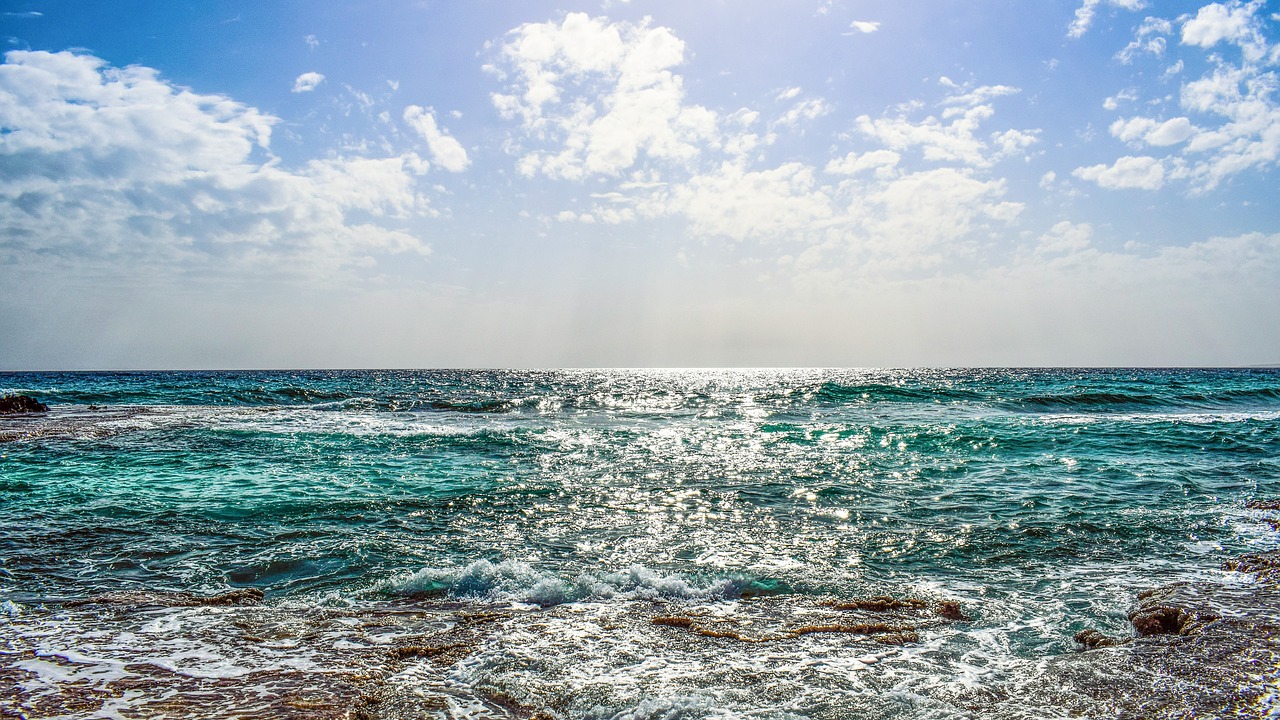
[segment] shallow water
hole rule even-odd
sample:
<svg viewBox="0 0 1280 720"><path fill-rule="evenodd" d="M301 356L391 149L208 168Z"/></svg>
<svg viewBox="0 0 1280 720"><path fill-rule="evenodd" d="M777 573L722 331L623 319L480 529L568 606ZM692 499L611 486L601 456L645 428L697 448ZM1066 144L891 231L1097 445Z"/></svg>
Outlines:
<svg viewBox="0 0 1280 720"><path fill-rule="evenodd" d="M0 705L33 717L192 714L202 692L229 698L212 717L259 712L379 716L731 717L898 718L1116 716L1126 682L1159 694L1161 672L1128 666L1129 680L1082 679L1134 649L1080 652L1071 635L1085 627L1132 635L1126 614L1140 589L1186 580L1217 585L1243 582L1218 566L1232 554L1276 548L1275 512L1245 509L1247 500L1280 496L1280 370L746 371L482 371L0 374L0 391L32 394L53 408L45 415L0 417L0 673L23 689ZM845 632L787 633L789 628L865 624L867 612L834 611L832 603L882 595L959 603L970 622L898 610L877 618L914 627L914 640ZM107 592L218 594L242 586L265 591L263 608L63 605ZM1221 690L1252 698L1274 683L1276 663L1263 660L1243 685ZM1057 677L1095 684L1100 699L1065 701ZM438 657L391 657L415 637L423 647L458 646ZM241 625L286 628L277 642ZM653 624L660 617L695 618L691 627ZM689 627L726 629L738 638L696 633ZM1167 704L1152 716L1179 717ZM466 617L499 613L479 625Z"/></svg>

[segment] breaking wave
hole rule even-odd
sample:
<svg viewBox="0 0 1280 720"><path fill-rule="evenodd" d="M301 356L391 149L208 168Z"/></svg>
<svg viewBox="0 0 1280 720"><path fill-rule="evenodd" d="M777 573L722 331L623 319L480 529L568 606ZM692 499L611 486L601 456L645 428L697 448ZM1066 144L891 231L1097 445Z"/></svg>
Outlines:
<svg viewBox="0 0 1280 720"><path fill-rule="evenodd" d="M784 582L738 575L692 578L676 574L666 575L637 564L624 571L609 573L582 573L569 579L540 570L523 561L505 560L495 563L488 560L479 560L460 568L424 568L411 574L390 579L379 588L393 595L412 598L437 597L480 599L529 603L545 607L574 602L619 599L658 599L717 600L774 595L790 594L793 590Z"/></svg>

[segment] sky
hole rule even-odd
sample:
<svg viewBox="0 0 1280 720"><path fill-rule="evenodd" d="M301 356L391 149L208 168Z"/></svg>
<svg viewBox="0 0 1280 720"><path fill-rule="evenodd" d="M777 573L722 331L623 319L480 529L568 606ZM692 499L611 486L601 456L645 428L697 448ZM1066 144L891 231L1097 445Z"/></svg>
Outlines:
<svg viewBox="0 0 1280 720"><path fill-rule="evenodd" d="M0 369L559 367L1215 366L1280 365L1280 1L1080 0L711 0L243 2L0 0Z"/></svg>

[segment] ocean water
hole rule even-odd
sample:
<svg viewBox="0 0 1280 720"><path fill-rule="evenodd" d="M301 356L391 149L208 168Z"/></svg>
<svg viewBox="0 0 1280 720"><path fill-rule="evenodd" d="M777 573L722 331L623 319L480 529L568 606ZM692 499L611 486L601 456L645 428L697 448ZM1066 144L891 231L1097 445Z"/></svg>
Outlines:
<svg viewBox="0 0 1280 720"><path fill-rule="evenodd" d="M1280 370L568 370L562 371L0 373L0 393L29 393L52 407L45 415L0 416L0 687L0 715L22 717L892 718L1197 717L1277 717L1277 645L1263 638L1234 654L1203 649L1204 681L1145 658L1187 652L1171 641L1084 651L1071 638L1083 628L1132 637L1127 612L1144 589L1180 583L1244 597L1232 613L1266 615L1249 577L1220 569L1230 556L1279 548L1275 512L1246 507L1252 500L1280 498ZM262 591L241 604L201 604L203 598L248 588Z"/></svg>

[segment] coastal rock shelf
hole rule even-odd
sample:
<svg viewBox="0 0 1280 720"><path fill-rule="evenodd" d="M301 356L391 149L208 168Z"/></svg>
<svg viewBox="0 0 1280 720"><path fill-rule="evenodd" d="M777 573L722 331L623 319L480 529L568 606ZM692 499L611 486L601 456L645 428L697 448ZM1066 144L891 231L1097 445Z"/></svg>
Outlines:
<svg viewBox="0 0 1280 720"><path fill-rule="evenodd" d="M396 720L415 718L566 718L587 716L593 707L644 703L648 682L689 691L713 686L725 697L755 694L782 708L806 708L808 718L846 718L844 702L889 711L897 676L957 623L982 623L981 607L966 617L955 602L882 597L848 600L779 596L702 604L642 601L536 606L465 602L383 603L362 608L322 609L257 604L262 595L240 590L212 597L173 593L118 593L37 608L12 608L6 621L10 643L0 653L0 682L17 690L1 703L8 711L35 718L110 711L130 717L177 713L192 720L227 717L227 712L277 718ZM1149 617L1177 618L1179 623L1125 641L1085 643L1096 650L1052 656L1011 668L998 682L925 688L931 702L961 718L1024 718L1028 702L1085 716L1126 718L1255 717L1274 696L1280 600L1276 575L1280 552L1233 559L1241 583L1181 583L1144 594L1133 615L1140 630ZM607 678L629 671L631 685L613 685ZM757 648L747 654L736 650L745 641Z"/></svg>

